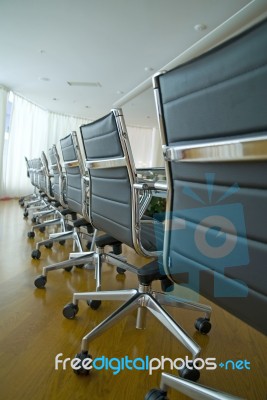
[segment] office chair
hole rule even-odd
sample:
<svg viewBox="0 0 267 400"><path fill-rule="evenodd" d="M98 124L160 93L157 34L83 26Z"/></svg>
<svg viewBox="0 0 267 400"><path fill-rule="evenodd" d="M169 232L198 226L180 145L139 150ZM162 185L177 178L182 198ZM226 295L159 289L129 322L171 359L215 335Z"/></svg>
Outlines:
<svg viewBox="0 0 267 400"><path fill-rule="evenodd" d="M32 200L35 200L37 196L36 192L36 188L34 185L34 190L31 194L20 197L18 201L21 207L24 207L26 201L27 202L28 202ZM30 160L25 156L26 170L27 176L30 180L31 176L31 160Z"/></svg>
<svg viewBox="0 0 267 400"><path fill-rule="evenodd" d="M43 198L46 203L42 208L42 210L40 211L33 212L32 217L32 223L40 224L42 219L48 217L46 216L52 215L56 216L57 211L57 207L59 207L60 203L55 201L53 190L53 174L51 174L46 155L44 151L42 151L41 155L42 169L42 173L40 177L40 190L43 195Z"/></svg>
<svg viewBox="0 0 267 400"><path fill-rule="evenodd" d="M32 211L44 209L47 205L45 200L44 198L45 196L43 192L42 193L41 185L43 182L43 167L41 158L40 157L28 161L30 166L29 173L31 182L34 187L34 191L38 193L38 194L31 199L25 203L25 201L23 201L24 211L24 217L27 218L29 214L29 211Z"/></svg>
<svg viewBox="0 0 267 400"><path fill-rule="evenodd" d="M85 170L84 162L76 132L72 132L71 134L60 140L60 144L66 173L66 184L64 202L68 207L68 211L75 215L75 219L73 223L74 230L50 235L49 239L38 243L37 248L34 252L33 256L40 255L39 249L41 245L51 246L52 241L57 241L61 242L69 239L73 239L73 251L77 250L70 259L43 267L42 274L35 279L34 283L37 288L44 288L47 282L47 276L50 271L62 269L70 272L73 266L80 267L90 262L93 266L96 262L99 271L100 265L99 254L103 252L103 248L107 245L113 246L113 251L117 254L121 254L121 243L108 235L103 235L97 238L97 233L91 225L88 213L89 209L89 191L90 191L88 175ZM81 234L85 235L88 241L90 251L83 251L82 244L80 237ZM97 287L100 288L101 284L100 272L97 272ZM96 302L91 305L99 306L101 304ZM93 251L95 245L97 248L97 252Z"/></svg>
<svg viewBox="0 0 267 400"><path fill-rule="evenodd" d="M41 241L36 244L36 248L32 253L32 258L37 259L41 257L40 247L45 246L48 248L52 248L54 242L58 242L63 245L67 239L73 239L73 251L77 248L81 253L82 247L79 235L77 229L85 226L88 234L93 234L93 229L88 219L85 203L85 197L84 180L82 172L82 167L78 160L80 157L80 151L75 132L72 133L59 141L64 161L64 165L66 173L66 177L64 176L55 144L50 151L50 155L55 178L54 188L55 196L60 202L65 209L60 211L56 210L58 217L54 219L35 226L31 229L42 226L59 224L61 227L61 232L50 234L48 239ZM73 229L66 231L65 226L65 219L66 215L71 215L73 222Z"/></svg>
<svg viewBox="0 0 267 400"><path fill-rule="evenodd" d="M267 256L266 222L267 186L266 172L267 164L267 115L266 111L267 95L267 19L247 31L203 55L171 71L155 76L153 82L166 167L169 192L167 204L166 236L163 263L165 272L171 280L178 283L186 276L186 285L200 293L239 318L266 334L267 330L266 308L267 304L266 270ZM168 386L180 390L179 378L165 374L162 377L161 393L155 389L147 395L146 400L166 399ZM231 395L210 394L210 390L186 383L186 393L202 399L230 399Z"/></svg>
<svg viewBox="0 0 267 400"><path fill-rule="evenodd" d="M65 231L65 226L64 217L60 208L66 206L66 205L62 199L57 193L58 186L56 184L58 174L56 171L54 174L53 164L51 167L52 172L51 174L46 156L44 152L42 152L41 157L41 167L39 171L38 178L38 186L42 196L44 203L43 207L41 212L34 212L32 218L32 222L36 223L27 234L30 239L35 238L35 232L37 229L41 232L45 231L46 227L55 225L59 225L61 227L61 231ZM48 243L39 242L40 244L36 246L36 250L32 251L32 258L36 259L40 258L41 254L39 251L39 247L44 244L47 248L51 248L51 241ZM40 219L48 216L52 214L53 215L52 219L41 222ZM51 149L49 149L49 155L51 159Z"/></svg>
<svg viewBox="0 0 267 400"><path fill-rule="evenodd" d="M105 260L137 275L139 282L138 288L130 290L93 292L89 293L74 293L72 303L66 305L63 311L64 316L68 318L74 318L78 311L78 300L92 301L111 300L127 301L82 339L81 353L76 356L82 360L88 356L88 348L90 341L97 337L133 310L137 309L136 327L140 329L145 327L145 314L147 309L192 353L193 359L199 354L200 348L176 322L161 305L167 305L205 312L205 317L198 321L197 329L203 333L207 333L210 329L210 307L191 302L186 302L168 294L159 293L152 291L152 281L161 280L163 289L167 290L171 288L171 283L164 274L161 274L156 257L161 254L163 241L163 227L161 222L154 220L141 220L139 210L139 191L162 187L160 182L149 184L138 182L123 116L121 110L115 109L104 117L80 128L86 156L86 165L89 171L90 183L90 216L91 222L95 228L106 232L132 248L140 255L150 257L150 263L140 268L118 259L112 254L102 255ZM192 379L197 379L199 370L186 368L181 372ZM82 374L89 372L81 366L76 372Z"/></svg>

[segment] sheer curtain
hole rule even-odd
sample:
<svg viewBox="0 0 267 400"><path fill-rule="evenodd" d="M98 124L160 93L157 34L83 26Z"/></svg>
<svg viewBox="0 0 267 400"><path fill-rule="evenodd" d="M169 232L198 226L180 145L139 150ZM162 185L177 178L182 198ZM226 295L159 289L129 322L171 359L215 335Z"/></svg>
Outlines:
<svg viewBox="0 0 267 400"><path fill-rule="evenodd" d="M13 106L11 120L10 133L7 145L6 161L4 175L1 170L2 184L0 197L15 197L24 195L32 191L32 187L27 177L26 170L25 156L28 158L35 158L40 157L42 150L47 154L49 148L54 144L58 144L60 138L75 130L77 131L81 125L87 123L88 120L80 118L52 113L39 107L18 95L14 94Z"/></svg>
<svg viewBox="0 0 267 400"><path fill-rule="evenodd" d="M30 182L26 175L26 166L24 157L32 158L40 156L41 150L46 149L48 140L47 135L47 129L48 123L46 111L26 100L18 96L14 95L9 138L7 145L7 152L5 169L5 173L3 177L3 196L14 197L30 193L32 189Z"/></svg>
<svg viewBox="0 0 267 400"><path fill-rule="evenodd" d="M128 135L132 150L136 168L160 167L164 165L163 156L162 158L161 142L159 133L156 128L151 128L137 127L127 126Z"/></svg>
<svg viewBox="0 0 267 400"><path fill-rule="evenodd" d="M4 153L5 133L5 129L6 113L7 99L8 93L6 89L0 86L0 197L2 197L3 193L3 157Z"/></svg>
<svg viewBox="0 0 267 400"><path fill-rule="evenodd" d="M54 144L58 144L60 138L65 136L73 131L79 131L80 126L85 124L89 122L89 120L81 118L53 113L49 113L48 122L48 126L49 146Z"/></svg>

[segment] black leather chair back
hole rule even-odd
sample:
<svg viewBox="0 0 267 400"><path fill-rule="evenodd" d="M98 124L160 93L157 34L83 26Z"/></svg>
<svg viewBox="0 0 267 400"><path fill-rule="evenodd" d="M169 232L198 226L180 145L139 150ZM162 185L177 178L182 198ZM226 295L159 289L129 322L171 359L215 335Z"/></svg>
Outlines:
<svg viewBox="0 0 267 400"><path fill-rule="evenodd" d="M167 200L169 216L165 240L164 267L169 276L177 283L181 282L214 301L261 331L267 332L267 320L266 316L267 302L267 236L266 232L267 198L267 53L267 20L201 56L171 71L154 76L154 87L170 192Z"/></svg>
<svg viewBox="0 0 267 400"><path fill-rule="evenodd" d="M83 199L82 186L82 177L80 171L79 164L75 148L73 141L72 134L67 135L67 136L60 140L60 144L66 173L66 200L69 208L73 211L79 214L82 214Z"/></svg>
<svg viewBox="0 0 267 400"><path fill-rule="evenodd" d="M80 128L85 151L86 161L90 163L89 169L90 173L90 190L91 194L90 203L90 219L95 228L102 230L118 240L129 245L129 246L134 247L132 235L132 211L133 207L132 200L132 184L134 180L134 167L129 149L123 148L123 143L126 133L126 129L121 129L116 118L116 114L113 111L104 117L92 123L85 125Z"/></svg>

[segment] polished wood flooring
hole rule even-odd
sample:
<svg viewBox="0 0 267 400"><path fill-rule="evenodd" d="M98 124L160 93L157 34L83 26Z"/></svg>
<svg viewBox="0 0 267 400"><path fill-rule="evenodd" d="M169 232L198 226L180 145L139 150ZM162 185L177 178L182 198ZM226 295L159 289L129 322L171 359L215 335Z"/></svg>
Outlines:
<svg viewBox="0 0 267 400"><path fill-rule="evenodd" d="M84 303L80 302L80 311L75 320L66 320L62 314L62 307L71 300L73 291L94 290L94 271L75 269L71 272L56 271L49 274L46 289L36 289L33 283L35 275L40 274L43 266L67 258L70 245L61 246L57 244L50 250L42 248L42 256L40 261L31 259L31 252L37 239L42 239L47 235L38 233L35 240L27 239L27 233L31 227L31 219L23 220L23 211L16 200L0 201L0 398L4 400L80 400L84 399L97 400L142 400L148 390L159 385L160 379L160 371L156 371L150 376L147 371L123 371L116 375L110 370L94 371L88 376L76 376L71 369L55 371L55 356L59 353L63 353L63 357L73 357L80 349L81 338L117 307L116 302L104 302L99 310L93 311ZM175 319L192 335L202 348L202 357L215 357L218 364L228 359L237 360L241 359L250 362L251 370L227 370L219 368L213 371L203 370L200 379L201 383L246 399L257 400L266 400L267 388L267 342L266 337L213 304L212 329L208 336L202 336L194 330L195 313L182 310L169 310ZM94 357L104 356L121 358L127 355L131 358L148 356L152 358L164 356L171 358L184 357L190 354L149 314L147 318L147 328L143 330L135 330L135 314L131 314L91 343L90 352ZM136 278L128 272L124 278L117 276L113 267L106 264L103 269L103 289L115 289L132 288L136 286ZM142 265L147 261L135 256L133 251L125 248L124 252L130 262ZM183 400L188 398L170 389L169 394L170 400ZM201 302L210 303L201 298Z"/></svg>

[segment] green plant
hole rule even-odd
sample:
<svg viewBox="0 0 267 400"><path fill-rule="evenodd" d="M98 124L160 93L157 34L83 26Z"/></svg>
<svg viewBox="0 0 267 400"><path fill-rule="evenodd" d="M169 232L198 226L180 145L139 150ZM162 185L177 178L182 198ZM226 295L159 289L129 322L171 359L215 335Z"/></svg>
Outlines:
<svg viewBox="0 0 267 400"><path fill-rule="evenodd" d="M166 199L161 197L152 197L151 201L145 213L146 216L153 217L154 215L155 214L164 213L166 208Z"/></svg>

